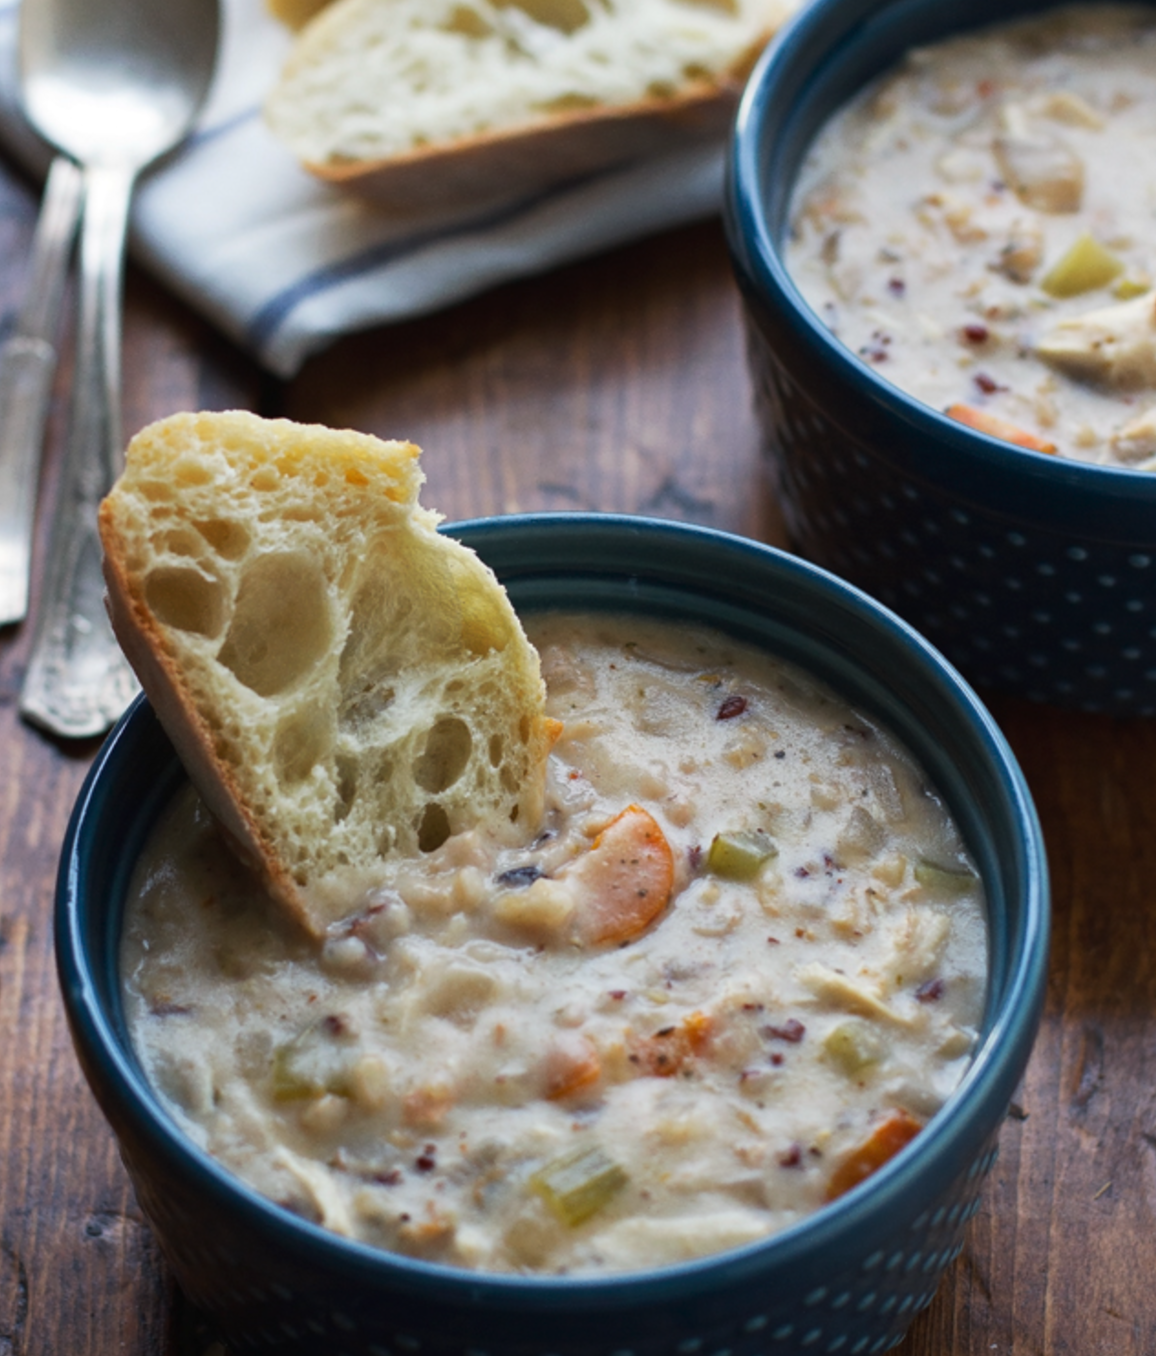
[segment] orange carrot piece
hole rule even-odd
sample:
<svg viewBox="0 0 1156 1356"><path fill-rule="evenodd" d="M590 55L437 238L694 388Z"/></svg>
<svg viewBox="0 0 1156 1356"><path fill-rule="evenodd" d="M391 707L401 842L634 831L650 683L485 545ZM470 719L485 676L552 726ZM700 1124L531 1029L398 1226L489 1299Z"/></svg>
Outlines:
<svg viewBox="0 0 1156 1356"><path fill-rule="evenodd" d="M601 1076L601 1062L597 1051L591 1042L584 1037L572 1043L556 1043L548 1051L543 1064L546 1098L553 1100L561 1099L597 1083Z"/></svg>
<svg viewBox="0 0 1156 1356"><path fill-rule="evenodd" d="M670 899L674 878L673 854L662 830L649 811L632 803L597 835L589 852L577 860L566 874L576 883L579 908L576 926L577 940L584 944L627 941L640 934L665 908Z"/></svg>
<svg viewBox="0 0 1156 1356"><path fill-rule="evenodd" d="M916 1136L924 1126L904 1110L895 1110L874 1129L870 1135L837 1167L828 1185L825 1200L832 1201L850 1190L878 1170Z"/></svg>
<svg viewBox="0 0 1156 1356"><path fill-rule="evenodd" d="M407 1125L428 1129L436 1129L442 1124L455 1101L455 1093L446 1085L434 1084L421 1086L406 1094L402 1102L402 1119Z"/></svg>
<svg viewBox="0 0 1156 1356"><path fill-rule="evenodd" d="M970 427L996 438L1042 453L1055 454L1057 450L1056 445L1010 422L983 410L963 404L953 404L945 410L949 417Z"/></svg>
<svg viewBox="0 0 1156 1356"><path fill-rule="evenodd" d="M700 1011L690 1013L679 1025L665 1028L651 1036L636 1038L631 1041L629 1059L645 1076L670 1077L680 1072L692 1057L703 1052L711 1034L712 1020L709 1015Z"/></svg>

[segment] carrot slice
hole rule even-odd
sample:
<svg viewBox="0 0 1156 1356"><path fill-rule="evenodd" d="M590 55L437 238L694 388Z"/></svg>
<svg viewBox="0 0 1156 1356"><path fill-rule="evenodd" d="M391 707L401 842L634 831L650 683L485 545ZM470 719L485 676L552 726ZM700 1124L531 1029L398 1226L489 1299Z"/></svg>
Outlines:
<svg viewBox="0 0 1156 1356"><path fill-rule="evenodd" d="M601 1076L601 1064L597 1050L590 1041L583 1037L576 1041L555 1043L546 1054L543 1069L546 1097L551 1100L561 1099L596 1083Z"/></svg>
<svg viewBox="0 0 1156 1356"><path fill-rule="evenodd" d="M440 1127L455 1101L454 1091L445 1084L431 1084L418 1087L404 1096L402 1104L402 1119L408 1125L432 1130Z"/></svg>
<svg viewBox="0 0 1156 1356"><path fill-rule="evenodd" d="M673 853L658 823L646 809L632 803L598 834L588 852L574 863L565 874L574 883L578 905L576 937L583 944L627 941L640 934L666 907L673 889L674 871Z"/></svg>
<svg viewBox="0 0 1156 1356"><path fill-rule="evenodd" d="M878 1170L916 1136L924 1126L904 1110L895 1110L872 1131L872 1132L836 1169L827 1187L826 1200L833 1201L850 1190Z"/></svg>
<svg viewBox="0 0 1156 1356"><path fill-rule="evenodd" d="M983 410L963 404L953 404L945 411L949 417L970 427L996 438L1042 453L1055 454L1057 450L1056 444L1049 442L1010 422Z"/></svg>
<svg viewBox="0 0 1156 1356"><path fill-rule="evenodd" d="M711 1036L712 1018L699 1010L687 1015L678 1025L665 1028L651 1036L634 1038L630 1043L629 1060L644 1074L659 1077L670 1077L678 1073L692 1057L703 1052Z"/></svg>

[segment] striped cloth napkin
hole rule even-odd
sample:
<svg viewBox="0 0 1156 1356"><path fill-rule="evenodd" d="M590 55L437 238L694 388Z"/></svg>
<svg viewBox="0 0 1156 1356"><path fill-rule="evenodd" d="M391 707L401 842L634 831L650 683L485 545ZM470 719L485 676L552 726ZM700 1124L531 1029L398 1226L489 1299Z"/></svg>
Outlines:
<svg viewBox="0 0 1156 1356"><path fill-rule="evenodd" d="M130 246L134 256L274 373L288 378L308 356L345 333L428 313L495 286L715 212L721 199L723 146L706 144L565 183L529 196L472 205L467 212L395 216L313 180L266 130L259 105L288 51L290 35L265 12L263 0L223 0L225 19L223 50L214 89L196 133L175 154L142 178L133 206ZM16 1L0 0L0 143L34 173L44 174L50 156L16 110Z"/></svg>

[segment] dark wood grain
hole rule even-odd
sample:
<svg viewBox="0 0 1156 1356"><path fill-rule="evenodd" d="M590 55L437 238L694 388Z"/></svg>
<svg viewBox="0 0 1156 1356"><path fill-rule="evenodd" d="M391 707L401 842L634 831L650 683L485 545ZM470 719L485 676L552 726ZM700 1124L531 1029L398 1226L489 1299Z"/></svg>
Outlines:
<svg viewBox="0 0 1156 1356"><path fill-rule="evenodd" d="M451 518L545 508L640 512L698 521L782 543L782 527L761 472L735 294L718 227L705 223L489 295L434 318L349 338L315 360L290 384L273 383L154 284L131 274L126 322L126 432L173 409L237 405L414 440L426 448L427 501ZM1041 1036L965 1251L901 1348L906 1356L1148 1356L1156 1350L1156 815L1156 723L1078 716L985 693L1026 772L1049 844L1056 910L1048 1003ZM132 1197L109 1135L81 1079L68 1040L52 971L50 909L56 859L71 804L94 749L59 747L20 724L14 707L28 647L25 627L0 635L0 1356L202 1356L212 1336L175 1291ZM0 307L7 313L18 297L35 199L19 178L0 169ZM63 373L49 444L59 449L68 372Z"/></svg>
<svg viewBox="0 0 1156 1356"><path fill-rule="evenodd" d="M761 477L738 307L719 227L712 223L666 235L542 278L511 285L441 316L344 340L311 364L286 392L286 415L413 440L423 447L428 486L423 498L450 518L534 510L617 511L691 520L769 540L783 540L778 518Z"/></svg>

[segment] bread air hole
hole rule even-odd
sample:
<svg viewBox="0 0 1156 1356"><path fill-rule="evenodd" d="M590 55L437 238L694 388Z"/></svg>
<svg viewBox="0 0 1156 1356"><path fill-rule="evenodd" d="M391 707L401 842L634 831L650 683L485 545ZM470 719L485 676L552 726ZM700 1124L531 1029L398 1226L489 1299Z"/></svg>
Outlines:
<svg viewBox="0 0 1156 1356"><path fill-rule="evenodd" d="M273 751L275 765L282 782L291 785L303 781L327 752L331 743L331 729L323 708L311 707L283 721L275 736Z"/></svg>
<svg viewBox="0 0 1156 1356"><path fill-rule="evenodd" d="M198 535L187 528L177 527L163 533L155 543L154 548L158 553L197 558L204 554L204 544Z"/></svg>
<svg viewBox="0 0 1156 1356"><path fill-rule="evenodd" d="M413 774L416 784L423 790L431 794L439 794L456 783L467 766L472 750L472 736L466 723L458 717L442 717L429 729L423 751L414 764Z"/></svg>
<svg viewBox="0 0 1156 1356"><path fill-rule="evenodd" d="M191 566L159 566L149 573L145 585L146 603L156 618L165 625L181 631L215 638L223 629L226 617L226 605L223 587L220 582L205 575Z"/></svg>
<svg viewBox="0 0 1156 1356"><path fill-rule="evenodd" d="M534 21L565 33L572 33L590 21L590 16L585 0L494 0L496 8L514 7L520 9Z"/></svg>
<svg viewBox="0 0 1156 1356"><path fill-rule="evenodd" d="M339 663L338 681L344 700L350 704L351 719L361 720L376 713L363 709L367 701L372 701L374 692L409 664L418 662L420 655L411 652L414 643L409 637L414 603L409 595L399 590L385 563L380 543L367 548L362 563L366 577L358 583L348 606L348 628ZM394 695L391 688L380 706L387 705Z"/></svg>
<svg viewBox="0 0 1156 1356"><path fill-rule="evenodd" d="M575 92L571 92L553 98L537 101L532 105L535 110L545 113L562 113L596 107L599 101L595 97Z"/></svg>
<svg viewBox="0 0 1156 1356"><path fill-rule="evenodd" d="M194 523L197 530L218 555L227 560L239 560L249 548L251 537L249 530L241 523L218 519Z"/></svg>
<svg viewBox="0 0 1156 1356"><path fill-rule="evenodd" d="M448 817L444 808L436 802L431 802L426 806L417 829L419 849L424 853L431 853L444 844L451 835L451 829Z"/></svg>
<svg viewBox="0 0 1156 1356"><path fill-rule="evenodd" d="M237 593L232 621L218 658L243 684L261 696L273 696L293 686L329 651L333 640L333 629L324 577L319 562L301 553L282 552L262 555L246 567Z"/></svg>
<svg viewBox="0 0 1156 1356"><path fill-rule="evenodd" d="M141 480L137 483L136 490L139 495L153 504L164 503L172 498L172 491L171 486L163 482Z"/></svg>
<svg viewBox="0 0 1156 1356"><path fill-rule="evenodd" d="M481 39L493 33L493 28L480 14L464 5L458 5L453 10L448 20L441 25L444 31L458 33L464 36Z"/></svg>
<svg viewBox="0 0 1156 1356"><path fill-rule="evenodd" d="M337 803L334 813L335 821L339 823L348 818L358 791L358 771L356 758L345 755L339 755L336 761L336 781Z"/></svg>
<svg viewBox="0 0 1156 1356"><path fill-rule="evenodd" d="M342 694L338 715L339 723L342 730L351 732L355 735L359 734L394 702L396 694L394 688L373 680L372 676L363 676L357 687Z"/></svg>
<svg viewBox="0 0 1156 1356"><path fill-rule="evenodd" d="M212 472L199 458L177 458L170 466L170 474L175 482L182 485L194 486L206 484L210 480Z"/></svg>

